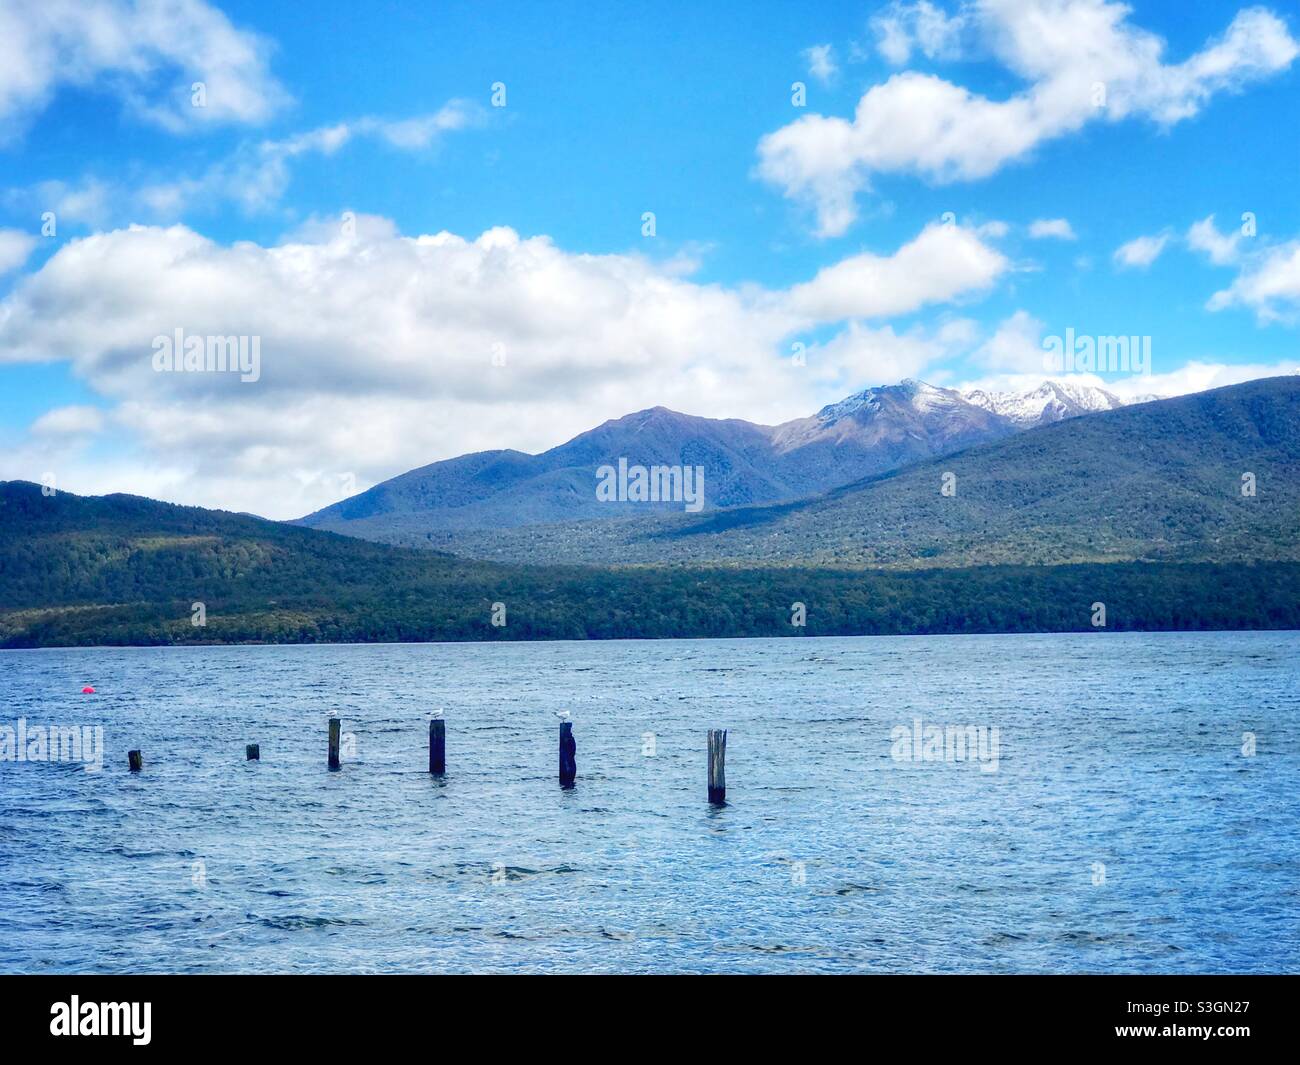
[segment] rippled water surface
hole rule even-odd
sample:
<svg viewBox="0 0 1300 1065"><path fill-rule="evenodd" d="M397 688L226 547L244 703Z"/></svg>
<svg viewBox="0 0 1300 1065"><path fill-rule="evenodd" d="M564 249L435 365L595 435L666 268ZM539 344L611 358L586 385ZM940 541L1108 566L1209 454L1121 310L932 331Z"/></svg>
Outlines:
<svg viewBox="0 0 1300 1065"><path fill-rule="evenodd" d="M103 724L107 760L98 774L71 764L0 762L0 971L505 971L838 972L855 971L1300 971L1300 633L1231 634L1075 635L513 644L170 648L0 652L0 724ZM904 763L891 758L891 729L922 721L999 728L997 772L966 762ZM726 808L706 804L706 729L728 727ZM574 791L557 787L557 718L560 709L572 711L579 775ZM426 715L440 706L447 717L448 776L429 777ZM326 714L337 709L353 749L338 773L326 771ZM144 773L127 773L127 749L144 750ZM245 742L261 743L261 762L244 761ZM1246 732L1257 736L1254 757L1241 753Z"/></svg>

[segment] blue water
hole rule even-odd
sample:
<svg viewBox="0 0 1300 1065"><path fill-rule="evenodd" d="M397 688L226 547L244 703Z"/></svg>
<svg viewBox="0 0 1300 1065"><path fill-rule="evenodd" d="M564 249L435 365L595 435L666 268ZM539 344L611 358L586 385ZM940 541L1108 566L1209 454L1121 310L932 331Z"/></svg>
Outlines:
<svg viewBox="0 0 1300 1065"><path fill-rule="evenodd" d="M1300 964L1300 633L1069 635L570 643L0 651L0 723L103 724L107 761L97 774L71 764L0 762L0 970L8 972L522 971L575 972L1298 972ZM891 728L922 721L999 728L997 772L968 761L907 763L891 758ZM706 804L705 731L728 727L726 808ZM580 777L573 792L557 788L557 709L572 711ZM427 775L427 712L446 710L449 774L439 781ZM326 771L326 712L338 709L355 748L338 773ZM145 772L128 774L126 750L143 749ZM260 742L262 761L244 762L245 742ZM1244 732L1256 734L1256 754L1242 754Z"/></svg>

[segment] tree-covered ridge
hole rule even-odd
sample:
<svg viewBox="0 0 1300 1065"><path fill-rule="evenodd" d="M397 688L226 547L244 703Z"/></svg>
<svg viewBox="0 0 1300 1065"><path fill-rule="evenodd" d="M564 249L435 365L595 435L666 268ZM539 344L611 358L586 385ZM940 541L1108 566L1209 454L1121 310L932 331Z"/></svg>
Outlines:
<svg viewBox="0 0 1300 1065"><path fill-rule="evenodd" d="M998 566L907 572L785 568L617 569L499 565L386 546L241 515L170 505L133 497L44 496L35 484L0 482L0 645L11 647L97 644L715 637L1092 630L1093 603L1106 603L1108 629L1300 628L1300 563L1159 565ZM206 625L192 625L192 604L204 603ZM806 626L792 625L795 603L805 604ZM490 623L496 602L505 606L505 625Z"/></svg>

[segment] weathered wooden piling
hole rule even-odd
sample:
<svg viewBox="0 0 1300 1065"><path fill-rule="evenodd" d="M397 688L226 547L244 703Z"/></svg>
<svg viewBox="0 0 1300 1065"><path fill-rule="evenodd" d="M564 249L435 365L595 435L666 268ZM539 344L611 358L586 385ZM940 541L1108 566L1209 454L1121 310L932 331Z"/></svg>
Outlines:
<svg viewBox="0 0 1300 1065"><path fill-rule="evenodd" d="M134 772L138 772L142 771L143 763L142 754L142 750L130 750L128 753L129 771Z"/></svg>
<svg viewBox="0 0 1300 1065"><path fill-rule="evenodd" d="M339 756L340 742L341 719L337 717L330 717L329 725L328 768L337 771L340 767L340 760Z"/></svg>
<svg viewBox="0 0 1300 1065"><path fill-rule="evenodd" d="M576 742L573 737L572 730L572 722L564 721L560 723L559 742L559 781L561 788L569 789L574 786L576 775Z"/></svg>
<svg viewBox="0 0 1300 1065"><path fill-rule="evenodd" d="M432 718L429 723L429 773L437 775L445 774L445 721L440 718Z"/></svg>
<svg viewBox="0 0 1300 1065"><path fill-rule="evenodd" d="M246 747L246 760L260 760L260 744L248 744Z"/></svg>
<svg viewBox="0 0 1300 1065"><path fill-rule="evenodd" d="M708 731L708 799L711 804L725 805L726 786L725 781L725 759L727 730L712 729Z"/></svg>

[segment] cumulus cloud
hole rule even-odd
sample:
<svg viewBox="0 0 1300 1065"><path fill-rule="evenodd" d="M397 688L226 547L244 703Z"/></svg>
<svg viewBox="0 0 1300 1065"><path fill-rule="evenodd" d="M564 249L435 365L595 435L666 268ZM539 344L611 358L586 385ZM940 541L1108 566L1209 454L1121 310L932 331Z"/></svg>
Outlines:
<svg viewBox="0 0 1300 1065"><path fill-rule="evenodd" d="M1206 304L1211 311L1240 306L1252 309L1260 322L1293 321L1300 315L1300 240L1294 240L1266 250L1251 258L1242 268L1237 277L1229 287L1215 293Z"/></svg>
<svg viewBox="0 0 1300 1065"><path fill-rule="evenodd" d="M1216 362L1192 361L1170 372L1147 375L1134 375L1106 383L1104 387L1127 400L1153 395L1164 397L1189 394L1263 378L1300 373L1300 361L1289 359L1270 364L1258 363L1225 364Z"/></svg>
<svg viewBox="0 0 1300 1065"><path fill-rule="evenodd" d="M38 436L76 436L91 435L101 432L105 425L103 411L91 406L78 405L55 408L40 416L31 426L32 434Z"/></svg>
<svg viewBox="0 0 1300 1065"><path fill-rule="evenodd" d="M0 277L19 268L27 261L37 242L36 238L30 234L19 230L7 229L0 229Z"/></svg>
<svg viewBox="0 0 1300 1065"><path fill-rule="evenodd" d="M1169 239L1168 234L1141 236L1119 246L1112 255L1116 264L1124 268L1147 268L1158 258L1163 251Z"/></svg>
<svg viewBox="0 0 1300 1065"><path fill-rule="evenodd" d="M1235 262L1238 257L1238 245L1243 235L1240 230L1230 233L1220 233L1215 224L1215 216L1212 214L1206 218L1197 222L1190 226L1187 235L1188 245L1194 250L1202 252L1216 265L1225 265Z"/></svg>
<svg viewBox="0 0 1300 1065"><path fill-rule="evenodd" d="M933 223L890 257L863 253L821 270L812 281L795 286L790 295L790 306L806 316L820 320L835 320L852 317L885 317L904 313L929 303L951 300L965 293L983 291L1010 268L1009 260L967 228Z"/></svg>
<svg viewBox="0 0 1300 1065"><path fill-rule="evenodd" d="M985 0L963 14L986 51L1027 86L1004 100L991 99L933 75L905 70L866 91L851 118L809 114L763 137L758 144L758 174L790 199L813 208L819 236L843 234L856 218L856 199L876 173L910 173L938 182L981 179L1024 157L1043 142L1077 131L1089 122L1143 118L1168 126L1197 114L1215 93L1234 91L1288 67L1300 50L1281 18L1260 7L1240 11L1222 35L1179 64L1163 62L1164 41L1128 22L1129 7L1109 0ZM880 38L887 57L905 62L918 36L889 29Z"/></svg>
<svg viewBox="0 0 1300 1065"><path fill-rule="evenodd" d="M1044 324L1021 308L998 324L994 332L974 353L975 361L991 370L1007 372L1032 374L1043 370L1045 357L1042 341Z"/></svg>
<svg viewBox="0 0 1300 1065"><path fill-rule="evenodd" d="M1033 221L1029 226L1029 236L1034 239L1056 239L1070 241L1077 239L1069 220L1061 217L1056 219L1041 219Z"/></svg>
<svg viewBox="0 0 1300 1065"><path fill-rule="evenodd" d="M199 0L0 0L0 137L14 135L64 87L99 89L117 96L135 116L176 133L210 124L263 122L287 101L287 94L268 70L269 44L255 34L234 27L222 12ZM203 82L203 106L193 106L192 85Z"/></svg>
<svg viewBox="0 0 1300 1065"><path fill-rule="evenodd" d="M106 182L88 176L78 181L72 182L57 180L44 181L28 187L7 190L3 197L6 204L18 210L27 210L43 215L47 212L54 213L56 228L64 223L99 225L105 224L111 213L111 204L119 191Z"/></svg>
<svg viewBox="0 0 1300 1065"><path fill-rule="evenodd" d="M895 66L906 65L915 50L929 59L953 59L961 53L961 38L969 23L969 15L965 9L951 16L927 0L914 3L896 2L870 20L870 27L876 39L877 49L883 58Z"/></svg>
<svg viewBox="0 0 1300 1065"><path fill-rule="evenodd" d="M927 355L954 342L952 333L899 335L857 323L984 292L1010 266L1000 254L960 227L932 226L889 255L858 255L789 290L697 283L677 263L661 264L635 254L569 254L549 240L498 227L469 240L447 232L406 238L388 221L361 216L353 227L318 219L278 245L219 244L186 227L131 227L70 241L0 302L0 362L67 360L79 378L111 402L111 427L159 459L151 474L169 498L292 518L345 495L340 479L351 473L357 488L438 458L501 446L540 451L600 421L657 403L683 410L773 422L805 414L837 396L826 382L885 383L903 365L918 372ZM258 338L260 379L244 384L235 373L156 373L152 361L154 341L181 329L185 336ZM830 331L808 373L788 358L792 340ZM29 451L0 457L0 476L34 476L46 468ZM73 491L103 491L106 485L87 471L87 483L60 482ZM879 376L864 382L857 376L873 366Z"/></svg>
<svg viewBox="0 0 1300 1065"><path fill-rule="evenodd" d="M838 67L835 57L833 46L829 44L821 44L808 47L802 54L807 64L810 75L824 85L830 83L838 73Z"/></svg>
<svg viewBox="0 0 1300 1065"><path fill-rule="evenodd" d="M905 378L922 376L931 367L965 351L977 333L977 324L968 319L961 318L948 321L933 329L919 326L900 332L890 325L874 327L859 321L851 321L827 343L810 347L807 352L807 365L814 379L825 384L827 392L836 398L859 390L868 383L893 383Z"/></svg>

